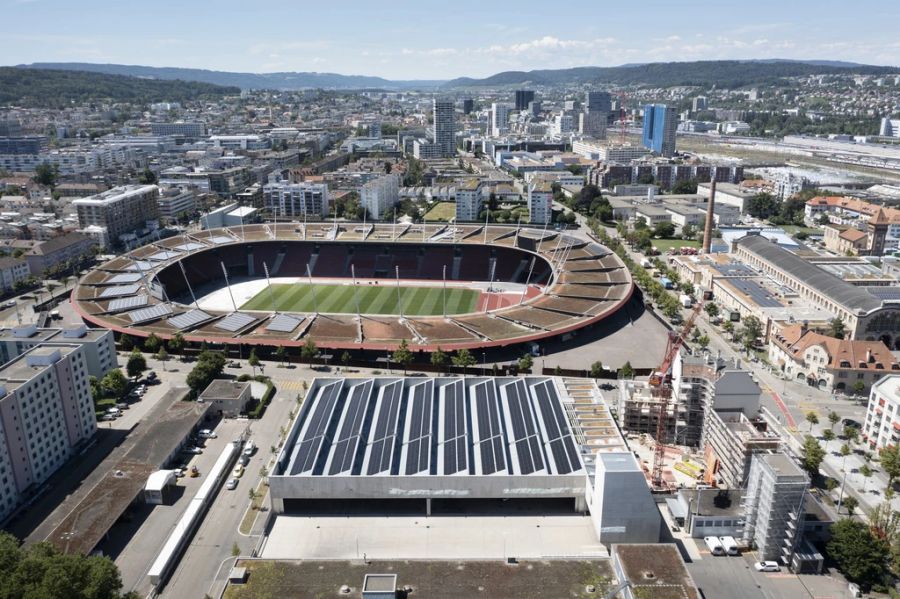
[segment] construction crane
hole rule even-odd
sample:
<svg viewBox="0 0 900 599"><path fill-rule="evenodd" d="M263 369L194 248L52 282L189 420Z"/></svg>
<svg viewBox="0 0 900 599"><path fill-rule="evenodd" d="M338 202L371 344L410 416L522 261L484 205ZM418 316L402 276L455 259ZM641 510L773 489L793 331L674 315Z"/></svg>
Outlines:
<svg viewBox="0 0 900 599"><path fill-rule="evenodd" d="M619 143L624 145L626 138L626 118L627 118L625 106L627 95L623 90L616 93L618 104L619 117L618 122L620 130L620 136Z"/></svg>
<svg viewBox="0 0 900 599"><path fill-rule="evenodd" d="M666 418L672 389L669 371L678 352L689 334L702 307L702 302L697 302L680 332L669 332L667 347L661 364L658 370L652 374L650 378L651 394L659 399L660 405L659 409L653 465L651 481L655 488L662 488L662 472L665 453Z"/></svg>

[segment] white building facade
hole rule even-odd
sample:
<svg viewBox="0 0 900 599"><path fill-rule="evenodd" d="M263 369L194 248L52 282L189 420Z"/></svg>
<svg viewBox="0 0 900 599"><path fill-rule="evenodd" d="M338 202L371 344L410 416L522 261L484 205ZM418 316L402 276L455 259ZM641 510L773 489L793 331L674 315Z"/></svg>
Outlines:
<svg viewBox="0 0 900 599"><path fill-rule="evenodd" d="M279 218L285 217L292 218L307 216L324 217L328 215L330 198L327 185L319 183L312 183L304 182L292 184L284 182L266 184L263 188L264 200L264 207L272 214L277 214Z"/></svg>
<svg viewBox="0 0 900 599"><path fill-rule="evenodd" d="M368 212L369 218L374 219L380 219L386 210L390 209L398 203L400 199L399 190L399 177L395 174L388 174L384 176L368 182L361 186L359 191L360 199L360 203Z"/></svg>

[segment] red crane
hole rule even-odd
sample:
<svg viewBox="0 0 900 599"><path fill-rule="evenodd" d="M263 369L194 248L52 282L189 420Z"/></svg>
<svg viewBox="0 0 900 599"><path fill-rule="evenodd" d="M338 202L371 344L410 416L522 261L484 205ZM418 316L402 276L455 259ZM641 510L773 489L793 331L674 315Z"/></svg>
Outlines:
<svg viewBox="0 0 900 599"><path fill-rule="evenodd" d="M653 465L651 480L654 487L662 488L662 473L665 451L666 420L668 405L672 390L669 371L677 354L690 332L702 306L702 302L697 302L693 310L684 324L680 332L670 332L663 360L657 372L653 373L650 378L651 394L660 400Z"/></svg>

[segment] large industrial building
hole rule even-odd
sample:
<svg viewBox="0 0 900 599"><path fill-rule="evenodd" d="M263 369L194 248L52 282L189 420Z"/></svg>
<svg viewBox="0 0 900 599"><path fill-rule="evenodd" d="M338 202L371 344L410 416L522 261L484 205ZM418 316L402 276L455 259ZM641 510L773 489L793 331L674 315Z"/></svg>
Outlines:
<svg viewBox="0 0 900 599"><path fill-rule="evenodd" d="M272 506L275 513L314 513L324 509L345 512L452 514L474 509L504 512L524 507L556 513L590 513L600 542L658 542L661 519L640 466L625 444L592 380L576 386L555 377L481 378L384 378L334 379L315 379L269 478Z"/></svg>

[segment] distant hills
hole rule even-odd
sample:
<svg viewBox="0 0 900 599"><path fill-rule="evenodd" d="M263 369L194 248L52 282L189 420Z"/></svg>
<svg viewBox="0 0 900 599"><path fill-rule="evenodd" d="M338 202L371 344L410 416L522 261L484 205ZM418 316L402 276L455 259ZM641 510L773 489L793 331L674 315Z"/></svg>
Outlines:
<svg viewBox="0 0 900 599"><path fill-rule="evenodd" d="M427 88L440 86L444 81L417 80L417 81L389 80L380 77L309 72L244 73L170 67L154 67L129 65L81 63L34 63L29 65L18 65L17 68L46 69L92 72L137 77L147 79L196 81L218 85L236 86L242 89L263 89L294 90L315 88L332 89L394 89Z"/></svg>
<svg viewBox="0 0 900 599"><path fill-rule="evenodd" d="M712 86L734 88L775 82L781 78L823 74L855 73L876 75L899 73L900 69L893 67L862 65L832 61L805 61L768 60L764 61L707 61L637 64L614 67L582 67L563 69L502 72L483 79L459 78L447 82L445 87L494 87L520 85L546 86L601 83L643 85L655 87L667 87L683 85Z"/></svg>
<svg viewBox="0 0 900 599"><path fill-rule="evenodd" d="M154 67L130 65L79 63L38 63L16 66L15 70L64 72L138 78L148 83L169 81L194 82L232 88L294 90L315 88L336 89L421 89L498 88L516 86L550 86L603 84L636 85L667 87L683 85L712 86L735 88L776 83L784 78L820 74L861 74L882 75L900 73L900 68L868 65L828 60L799 61L779 59L756 60L705 61L632 64L613 67L587 67L503 72L484 78L458 78L450 81L432 80L391 80L379 77L308 72L246 73L167 67ZM11 94L0 79L0 98ZM191 90L181 87L182 93L201 93L199 88ZM208 93L225 93L212 88L208 88ZM13 91L12 95L23 93Z"/></svg>
<svg viewBox="0 0 900 599"><path fill-rule="evenodd" d="M9 104L56 108L75 102L101 101L128 102L134 103L168 101L182 102L208 98L213 99L240 94L240 88L233 86L223 86L200 82L178 80L166 81L70 70L59 70L0 67L0 106Z"/></svg>

